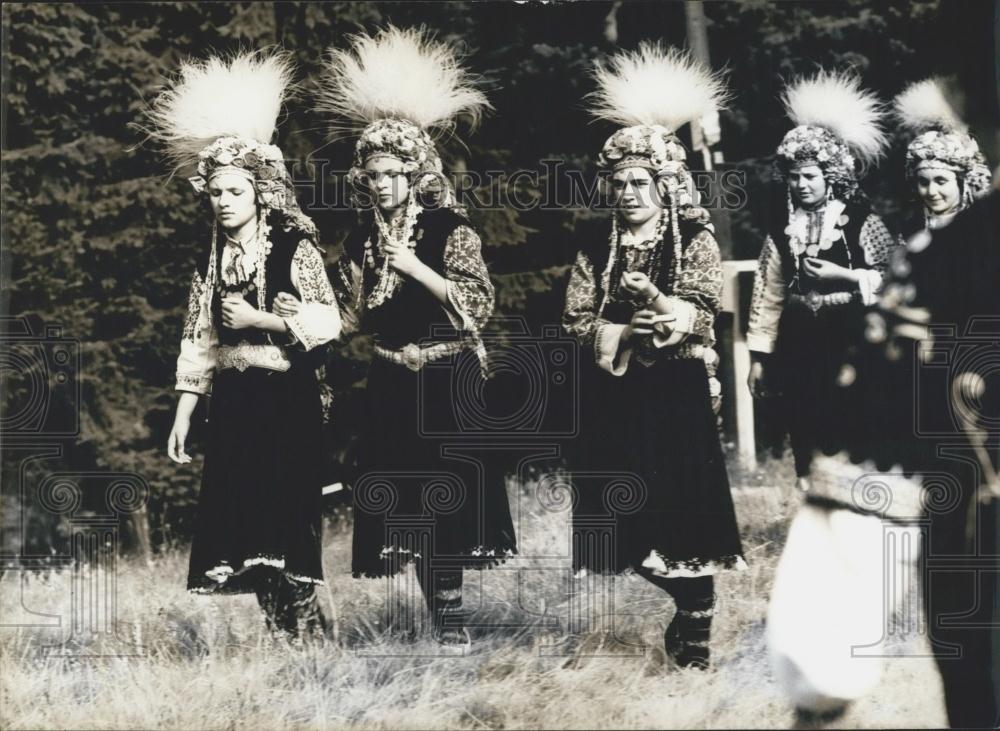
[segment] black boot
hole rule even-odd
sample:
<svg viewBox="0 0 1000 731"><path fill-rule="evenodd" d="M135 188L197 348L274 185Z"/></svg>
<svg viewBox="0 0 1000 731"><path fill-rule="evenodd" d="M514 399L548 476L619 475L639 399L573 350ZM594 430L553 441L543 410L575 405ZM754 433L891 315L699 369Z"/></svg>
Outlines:
<svg viewBox="0 0 1000 731"><path fill-rule="evenodd" d="M710 639L715 600L713 578L708 577L662 579L649 579L670 593L674 598L677 610L664 635L665 650L679 667L688 668L707 669L710 665Z"/></svg>
<svg viewBox="0 0 1000 731"><path fill-rule="evenodd" d="M710 639L712 615L713 609L687 610L679 608L664 635L665 648L667 653L679 667L689 667L706 670L710 665Z"/></svg>
<svg viewBox="0 0 1000 731"><path fill-rule="evenodd" d="M305 631L310 638L317 638L325 635L327 624L316 597L314 584L296 582L277 572L272 572L261 582L256 591L257 599L265 614L267 626L272 635L279 635L291 642L298 642L300 635L300 625L304 626Z"/></svg>
<svg viewBox="0 0 1000 731"><path fill-rule="evenodd" d="M465 649L471 646L471 638L465 626L466 615L462 605L462 592L463 578L461 570L438 570L433 572L433 576L428 587L426 578L421 582L432 618L433 626L432 635L437 642L445 646L461 649Z"/></svg>
<svg viewBox="0 0 1000 731"><path fill-rule="evenodd" d="M296 636L301 628L305 640L321 640L327 636L328 624L317 597L314 584L309 583L289 582L288 611L290 618L294 623Z"/></svg>

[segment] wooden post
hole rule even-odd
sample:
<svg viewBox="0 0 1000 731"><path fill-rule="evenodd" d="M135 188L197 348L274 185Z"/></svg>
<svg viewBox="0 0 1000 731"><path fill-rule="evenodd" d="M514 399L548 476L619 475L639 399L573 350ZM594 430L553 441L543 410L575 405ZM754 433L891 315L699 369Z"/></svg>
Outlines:
<svg viewBox="0 0 1000 731"><path fill-rule="evenodd" d="M741 462L745 468L752 469L757 467L754 423L754 409L753 400L747 385L750 367L750 353L743 330L741 319L739 288L739 273L756 271L757 264L756 260L731 260L723 262L723 279L722 310L732 314L732 360L734 373L735 391L737 447Z"/></svg>

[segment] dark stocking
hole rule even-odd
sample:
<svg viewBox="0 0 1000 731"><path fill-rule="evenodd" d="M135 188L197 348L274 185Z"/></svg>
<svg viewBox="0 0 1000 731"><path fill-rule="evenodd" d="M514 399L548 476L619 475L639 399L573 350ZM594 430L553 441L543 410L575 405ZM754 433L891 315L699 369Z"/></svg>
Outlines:
<svg viewBox="0 0 1000 731"><path fill-rule="evenodd" d="M706 669L710 663L710 639L715 600L713 576L687 578L662 578L649 573L643 573L644 577L671 595L675 601L677 610L665 633L665 649L679 666Z"/></svg>

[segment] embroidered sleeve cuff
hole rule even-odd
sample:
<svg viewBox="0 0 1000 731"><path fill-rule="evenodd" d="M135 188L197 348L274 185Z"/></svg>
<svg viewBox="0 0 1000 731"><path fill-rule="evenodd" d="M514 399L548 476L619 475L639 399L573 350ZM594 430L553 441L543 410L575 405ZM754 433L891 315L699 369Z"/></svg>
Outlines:
<svg viewBox="0 0 1000 731"><path fill-rule="evenodd" d="M671 295L667 299L674 321L667 323L659 323L654 326L654 332L652 338L654 346L658 348L668 347L680 344L691 334L698 332L697 326L699 311L692 303Z"/></svg>
<svg viewBox="0 0 1000 731"><path fill-rule="evenodd" d="M675 318L672 329L688 334L696 332L698 309L691 303L677 297L668 297L667 299L670 305L670 310Z"/></svg>
<svg viewBox="0 0 1000 731"><path fill-rule="evenodd" d="M620 376L626 372L631 354L631 347L622 347L621 339L626 325L605 323L597 326L595 333L594 346L597 365L613 375Z"/></svg>
<svg viewBox="0 0 1000 731"><path fill-rule="evenodd" d="M747 338L747 345L749 350L768 354L773 353L775 346L776 338L772 335L760 333L748 333Z"/></svg>
<svg viewBox="0 0 1000 731"><path fill-rule="evenodd" d="M181 391L190 392L202 395L207 395L211 393L212 387L212 377L195 374L176 373L176 380L175 391Z"/></svg>
<svg viewBox="0 0 1000 731"><path fill-rule="evenodd" d="M339 313L336 307L315 302L301 304L298 314L283 319L291 334L303 349L307 351L333 340L340 336L341 327Z"/></svg>

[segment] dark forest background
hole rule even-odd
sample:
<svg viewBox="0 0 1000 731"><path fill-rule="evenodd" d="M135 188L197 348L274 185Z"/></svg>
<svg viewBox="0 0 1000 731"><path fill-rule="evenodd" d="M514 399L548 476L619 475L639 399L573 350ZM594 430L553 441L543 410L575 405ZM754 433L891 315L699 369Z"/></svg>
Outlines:
<svg viewBox="0 0 1000 731"><path fill-rule="evenodd" d="M465 44L471 68L489 78L494 112L476 132L444 145L446 163L473 170L542 171L540 160L561 160L565 169L593 174L594 157L612 128L590 121L580 100L593 89L588 70L600 56L650 38L685 44L685 8L682 2L249 3L4 4L3 10L2 314L6 316L4 349L38 335L37 364L7 356L2 364L4 417L24 413L42 387L48 395L34 422L5 429L3 472L3 551L48 554L64 540L64 529L51 508L37 509L35 487L52 473L135 473L149 485L148 534L137 538L155 549L188 536L199 482L200 460L181 468L167 460L164 445L174 416L173 376L191 269L208 231L208 221L183 176L167 180L165 167L132 124L182 57L278 44L294 53L303 87L280 127L277 142L291 159L304 160L320 148L334 170L347 167L352 141L325 144L324 123L310 109L308 80L315 77L325 48L344 45L345 34L389 22L402 26L425 24L442 38ZM993 0L782 2L705 2L712 66L727 67L735 101L721 117L725 166L746 172L749 204L720 225L727 258L754 258L759 251L772 152L789 125L777 100L785 79L817 68L853 68L888 101L908 83L935 74L958 74L966 93L966 111L992 164L998 162ZM577 209L519 211L472 210L497 287L499 314L524 317L533 326L558 322L568 264L583 237L605 236L606 214ZM363 337L330 350L329 379L337 394L331 431L331 476L353 437L365 357ZM894 221L909 199L902 180L904 139L898 137L887 160L864 183L876 209ZM302 201L320 227L330 267L355 216L348 210L309 206L307 192ZM68 363L54 363L59 337L70 340ZM85 496L79 510L100 512L102 499ZM523 181L516 192L524 201L539 191ZM201 453L196 429L192 450Z"/></svg>

